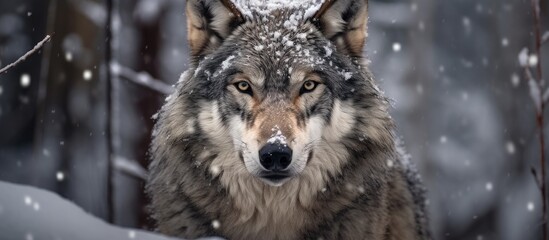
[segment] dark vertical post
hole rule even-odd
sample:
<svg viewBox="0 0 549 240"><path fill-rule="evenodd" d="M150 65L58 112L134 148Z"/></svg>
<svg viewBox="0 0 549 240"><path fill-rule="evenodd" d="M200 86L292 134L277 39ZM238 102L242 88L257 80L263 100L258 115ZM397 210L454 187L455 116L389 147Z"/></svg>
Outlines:
<svg viewBox="0 0 549 240"><path fill-rule="evenodd" d="M107 114L107 122L105 131L107 143L107 185L107 207L108 213L107 218L110 223L114 223L114 178L114 174L113 137L112 127L113 119L112 120L113 112L112 102L113 104L112 94L113 96L112 79L110 67L112 56L112 47L111 43L112 39L112 26L113 4L113 0L106 0L107 13L106 30L105 36L106 36L105 60L106 78Z"/></svg>

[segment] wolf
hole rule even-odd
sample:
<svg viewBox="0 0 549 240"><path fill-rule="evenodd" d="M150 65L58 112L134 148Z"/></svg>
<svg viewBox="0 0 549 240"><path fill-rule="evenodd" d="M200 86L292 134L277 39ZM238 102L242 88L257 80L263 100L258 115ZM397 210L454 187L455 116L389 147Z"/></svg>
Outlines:
<svg viewBox="0 0 549 240"><path fill-rule="evenodd" d="M376 85L363 54L363 48L367 35L368 0L293 1L289 0L188 0L186 4L188 38L192 63L190 69L182 75L174 93L168 98L158 115L150 151L151 160L146 190L151 199L150 209L159 231L165 234L185 238L217 236L229 239L340 239L401 240L430 239L425 208L425 191L414 168L400 149L393 122L388 112L390 105Z"/></svg>

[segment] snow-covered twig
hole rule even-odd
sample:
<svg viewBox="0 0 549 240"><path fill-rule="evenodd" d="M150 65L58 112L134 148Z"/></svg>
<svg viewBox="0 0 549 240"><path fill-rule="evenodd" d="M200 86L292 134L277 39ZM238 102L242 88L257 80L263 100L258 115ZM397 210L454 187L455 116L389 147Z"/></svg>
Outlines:
<svg viewBox="0 0 549 240"><path fill-rule="evenodd" d="M112 62L110 65L111 73L114 75L122 77L135 83L153 90L163 94L167 95L171 94L175 89L171 86L166 84L160 80L153 78L149 73L145 72L137 72L127 67L123 66L116 62Z"/></svg>
<svg viewBox="0 0 549 240"><path fill-rule="evenodd" d="M118 156L114 158L114 168L124 173L129 175L146 181L148 174L145 168L144 168L140 165L134 160L130 160L120 156Z"/></svg>
<svg viewBox="0 0 549 240"><path fill-rule="evenodd" d="M7 72L9 69L26 60L29 56L33 54L43 47L43 45L51 39L50 35L47 35L43 40L36 44L33 48L18 59L14 62L8 65L1 69L0 70L0 74Z"/></svg>

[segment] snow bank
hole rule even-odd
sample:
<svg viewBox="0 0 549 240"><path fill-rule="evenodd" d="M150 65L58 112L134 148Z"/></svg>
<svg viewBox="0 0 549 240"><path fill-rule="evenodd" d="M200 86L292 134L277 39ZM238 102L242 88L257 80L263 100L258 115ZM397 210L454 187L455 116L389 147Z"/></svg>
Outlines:
<svg viewBox="0 0 549 240"><path fill-rule="evenodd" d="M31 240L38 239L67 240L96 240L100 239L111 240L136 239L147 240L164 240L175 239L136 229L126 229L119 227L110 225L103 221L84 212L81 208L53 193L32 187L13 184L0 181L0 239L12 239Z"/></svg>

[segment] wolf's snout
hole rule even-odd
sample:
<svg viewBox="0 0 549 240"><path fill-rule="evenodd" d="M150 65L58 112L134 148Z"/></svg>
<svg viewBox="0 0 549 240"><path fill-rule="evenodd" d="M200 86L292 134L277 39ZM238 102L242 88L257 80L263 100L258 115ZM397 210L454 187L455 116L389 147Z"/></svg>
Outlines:
<svg viewBox="0 0 549 240"><path fill-rule="evenodd" d="M277 142L274 143L268 143L263 147L259 150L260 161L261 165L267 170L275 172L284 170L290 165L292 157L292 150L285 144Z"/></svg>

